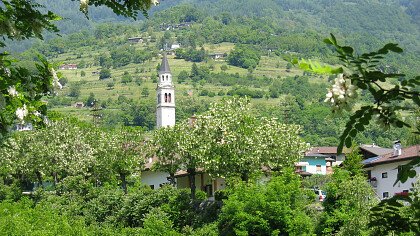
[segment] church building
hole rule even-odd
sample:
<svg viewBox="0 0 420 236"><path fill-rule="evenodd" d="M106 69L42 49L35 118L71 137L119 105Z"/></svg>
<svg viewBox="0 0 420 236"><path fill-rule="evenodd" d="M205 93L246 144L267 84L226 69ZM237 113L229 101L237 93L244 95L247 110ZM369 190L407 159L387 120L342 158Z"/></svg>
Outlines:
<svg viewBox="0 0 420 236"><path fill-rule="evenodd" d="M172 82L172 76L166 54L164 54L158 74L158 82L156 90L157 98L157 108L156 112L157 128L158 129L162 127L175 126L175 93L174 86ZM165 172L159 171L152 171L151 168L154 162L154 158L150 158L145 165L145 170L141 174L141 179L143 183L149 186L153 189L159 188L164 184L168 184L168 178L169 174Z"/></svg>

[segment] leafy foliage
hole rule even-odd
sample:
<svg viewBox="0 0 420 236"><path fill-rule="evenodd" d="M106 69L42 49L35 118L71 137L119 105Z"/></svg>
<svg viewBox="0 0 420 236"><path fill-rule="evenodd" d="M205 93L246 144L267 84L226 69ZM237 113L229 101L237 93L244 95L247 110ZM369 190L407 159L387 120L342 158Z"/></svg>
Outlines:
<svg viewBox="0 0 420 236"><path fill-rule="evenodd" d="M228 59L229 64L232 65L248 69L248 68L255 69L259 63L261 56L259 52L253 47L248 45L236 45L233 51L229 54Z"/></svg>
<svg viewBox="0 0 420 236"><path fill-rule="evenodd" d="M219 235L311 235L313 227L311 223L310 216L305 212L304 208L308 201L308 199L300 185L299 177L287 169L282 175L272 178L268 183L264 185L252 183L253 184L240 184L235 187L224 204L219 219Z"/></svg>
<svg viewBox="0 0 420 236"><path fill-rule="evenodd" d="M232 98L234 99L224 100L220 103L216 103L211 106L209 111L197 117L197 125L206 138L205 144L207 149L203 158L204 168L210 173L218 176L231 177L239 177L246 181L255 174L260 172L262 166L274 169L280 169L291 165L300 158L300 153L304 150L306 146L298 135L300 130L298 126L280 124L275 119L263 118L258 119L250 112L249 100L241 98Z"/></svg>

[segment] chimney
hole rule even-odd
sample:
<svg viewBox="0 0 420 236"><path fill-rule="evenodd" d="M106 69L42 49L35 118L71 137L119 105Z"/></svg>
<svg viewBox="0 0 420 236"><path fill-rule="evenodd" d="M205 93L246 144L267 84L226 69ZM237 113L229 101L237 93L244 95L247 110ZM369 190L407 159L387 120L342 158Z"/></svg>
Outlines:
<svg viewBox="0 0 420 236"><path fill-rule="evenodd" d="M400 156L402 152L402 146L400 140L396 140L393 145L393 151L394 149L393 156L393 157Z"/></svg>

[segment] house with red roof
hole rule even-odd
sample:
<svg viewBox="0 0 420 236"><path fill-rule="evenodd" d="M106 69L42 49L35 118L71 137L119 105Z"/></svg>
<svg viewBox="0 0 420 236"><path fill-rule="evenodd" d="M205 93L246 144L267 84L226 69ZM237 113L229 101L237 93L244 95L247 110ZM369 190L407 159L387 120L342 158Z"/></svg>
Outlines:
<svg viewBox="0 0 420 236"><path fill-rule="evenodd" d="M404 183L398 182L394 185L397 179L397 176L402 166L415 159L420 158L420 144L404 148L401 148L401 143L397 142L395 143L393 151L384 154L369 158L363 161L364 167L367 172L369 181L371 185L380 199L384 199L389 198L397 194L407 194L411 192L412 184L418 180L420 172L420 166L415 167L417 174L414 178L410 178Z"/></svg>

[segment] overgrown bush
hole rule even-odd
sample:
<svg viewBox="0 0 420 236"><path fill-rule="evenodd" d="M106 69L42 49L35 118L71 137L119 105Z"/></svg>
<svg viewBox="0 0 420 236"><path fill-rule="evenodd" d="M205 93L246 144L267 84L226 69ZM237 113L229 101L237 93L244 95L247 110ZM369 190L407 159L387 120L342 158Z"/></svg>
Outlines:
<svg viewBox="0 0 420 236"><path fill-rule="evenodd" d="M304 192L301 188L299 177L290 171L273 178L265 185L256 183L246 184L238 184L225 201L219 219L218 227L220 235L311 235L314 227L312 223L311 218L305 211L305 206L310 202L309 198L305 196Z"/></svg>

